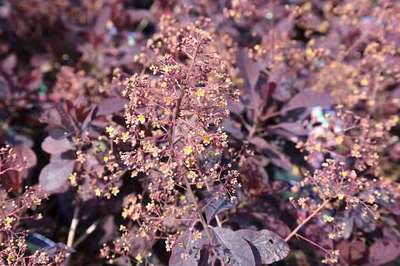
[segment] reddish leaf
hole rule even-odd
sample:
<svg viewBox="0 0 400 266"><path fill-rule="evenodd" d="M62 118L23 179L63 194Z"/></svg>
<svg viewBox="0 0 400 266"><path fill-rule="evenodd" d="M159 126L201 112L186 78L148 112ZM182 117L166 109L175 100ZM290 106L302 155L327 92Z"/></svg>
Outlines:
<svg viewBox="0 0 400 266"><path fill-rule="evenodd" d="M247 158L243 163L240 170L240 174L242 184L245 192L250 194L256 196L262 195L268 193L270 190L269 182L269 178L268 174L264 168L264 164L258 160L254 158Z"/></svg>

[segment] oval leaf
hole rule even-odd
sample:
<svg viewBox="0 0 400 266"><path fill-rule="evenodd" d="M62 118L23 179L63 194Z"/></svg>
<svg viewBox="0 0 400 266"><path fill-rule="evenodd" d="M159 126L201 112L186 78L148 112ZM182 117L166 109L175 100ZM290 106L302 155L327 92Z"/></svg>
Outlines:
<svg viewBox="0 0 400 266"><path fill-rule="evenodd" d="M284 112L299 108L306 108L318 106L325 107L331 106L333 103L333 101L329 94L325 93L307 90L303 90L298 93L288 102L286 106L282 111Z"/></svg>
<svg viewBox="0 0 400 266"><path fill-rule="evenodd" d="M50 136L49 136L45 138L41 146L43 150L50 154L59 154L69 150L75 149L74 148L70 141L66 138L60 139L56 139Z"/></svg>
<svg viewBox="0 0 400 266"><path fill-rule="evenodd" d="M251 247L247 241L234 231L230 229L219 227L214 227L213 231L215 234L218 241L222 246L219 253L222 258L221 258L226 264L231 265L250 266L255 265L255 258L252 251Z"/></svg>
<svg viewBox="0 0 400 266"><path fill-rule="evenodd" d="M201 258L201 251L203 246L208 242L203 233L200 239L195 239L191 232L186 232L178 238L176 243L172 251L169 261L169 266L185 266L198 265Z"/></svg>
<svg viewBox="0 0 400 266"><path fill-rule="evenodd" d="M209 202L205 208L205 210L207 222L209 222L217 215L221 212L228 210L234 207L234 205L230 200L225 197L219 197L211 200L211 202Z"/></svg>
<svg viewBox="0 0 400 266"><path fill-rule="evenodd" d="M58 161L52 162L45 166L42 170L39 176L39 183L46 192L53 193L59 193L64 192L67 188L67 183L69 175L72 173L74 166L74 161L71 160Z"/></svg>
<svg viewBox="0 0 400 266"><path fill-rule="evenodd" d="M255 257L260 259L262 264L270 264L281 260L285 258L288 254L290 250L288 244L278 235L270 231L265 229L260 231L257 231L246 229L236 231L236 234L240 236L250 242L257 252Z"/></svg>
<svg viewBox="0 0 400 266"><path fill-rule="evenodd" d="M20 164L25 166L25 168L31 168L37 165L37 158L35 153L31 148L24 144L20 144L14 147L14 151L16 152L18 160L20 161Z"/></svg>
<svg viewBox="0 0 400 266"><path fill-rule="evenodd" d="M113 98L108 98L103 100L98 103L97 107L97 111L96 115L99 116L106 115L110 115L119 112L123 110L125 105L128 101L126 99L119 97L111 97Z"/></svg>

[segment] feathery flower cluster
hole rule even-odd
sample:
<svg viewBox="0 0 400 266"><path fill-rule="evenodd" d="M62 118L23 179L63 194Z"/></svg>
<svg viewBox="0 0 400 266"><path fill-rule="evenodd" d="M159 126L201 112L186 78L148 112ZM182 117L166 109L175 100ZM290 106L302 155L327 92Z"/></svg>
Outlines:
<svg viewBox="0 0 400 266"><path fill-rule="evenodd" d="M335 114L325 115L326 123L321 123L313 129L305 143L299 142L297 146L308 154L304 158L317 169L311 174L306 171L304 179L299 182L299 186L292 187L292 191L301 191L301 197L293 202L304 210L310 210L310 216L321 215L323 222L330 226L328 237L332 239L348 238L351 232L351 228L354 221L363 221L365 230L371 230L365 228L375 228L375 220L379 219L381 213L380 206L388 206L395 205L398 200L395 193L399 188L397 184L388 181L384 178L380 178L379 155L385 147L390 129L398 123L398 117L390 117L386 122L371 124L371 120L356 115L350 111L346 111L338 107ZM337 251L329 253L323 263L338 263Z"/></svg>
<svg viewBox="0 0 400 266"><path fill-rule="evenodd" d="M26 240L27 231L19 227L19 223L21 219L26 218L25 212L29 209L34 209L41 204L42 199L46 196L40 188L28 187L23 193L16 196L13 196L2 188L0 188L0 246L0 263L3 265L48 265L50 262L55 263L61 263L64 259L64 252L60 251L55 252L51 255L40 249L32 253L28 249L28 244ZM14 150L7 146L0 149L0 162L1 176L8 171L22 171L26 168L25 164L20 162L24 162L24 159L19 160ZM35 219L41 218L38 214Z"/></svg>
<svg viewBox="0 0 400 266"><path fill-rule="evenodd" d="M188 221L194 223L200 219L206 228L196 194L209 189L216 184L223 184L229 193L237 187L237 171L233 170L231 165L223 163L224 151L227 146L227 137L221 127L222 120L228 116L227 101L236 99L238 95L232 84L224 60L220 57L211 32L207 30L209 21L203 18L178 26L177 22L167 15L161 19L161 33L149 41L149 47L156 56L156 60L150 67L150 73L136 74L122 82L124 88L123 95L129 100L125 108L125 116L126 128L109 129L110 136L116 140L124 142L126 146L120 155L124 163L131 171L132 177L140 179L143 190L142 196L131 195L127 197L122 216L140 225L138 231L141 236L155 236L161 233L174 234L180 225L188 226Z"/></svg>

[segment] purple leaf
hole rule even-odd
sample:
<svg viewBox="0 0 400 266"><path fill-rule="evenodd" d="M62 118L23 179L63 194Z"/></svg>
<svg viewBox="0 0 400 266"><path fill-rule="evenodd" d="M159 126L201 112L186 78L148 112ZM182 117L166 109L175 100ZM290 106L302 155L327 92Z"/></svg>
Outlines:
<svg viewBox="0 0 400 266"><path fill-rule="evenodd" d="M97 108L91 108L91 109L88 113L83 122L81 127L82 129L86 129L92 121L93 120L96 109Z"/></svg>
<svg viewBox="0 0 400 266"><path fill-rule="evenodd" d="M4 59L1 63L1 66L4 71L8 74L12 74L13 70L15 67L17 63L17 58L15 54L10 54L9 56Z"/></svg>
<svg viewBox="0 0 400 266"><path fill-rule="evenodd" d="M54 139L59 140L66 138L71 135L71 132L64 128L59 126L50 126L52 127L48 127L49 136Z"/></svg>
<svg viewBox="0 0 400 266"><path fill-rule="evenodd" d="M109 20L111 14L111 10L109 7L105 7L107 8L104 8L100 11L95 23L94 32L97 36L100 36L105 32L106 28L107 21Z"/></svg>
<svg viewBox="0 0 400 266"><path fill-rule="evenodd" d="M273 144L268 142L264 139L260 137L255 136L250 139L249 142L255 146L257 150L261 151L269 155L274 164L284 169L291 169L291 164L287 157Z"/></svg>
<svg viewBox="0 0 400 266"><path fill-rule="evenodd" d="M323 93L314 91L307 90L303 90L296 94L287 104L282 111L283 112L284 112L299 108L307 108L317 106L327 107L332 105L333 104L333 100L332 99L327 93Z"/></svg>
<svg viewBox="0 0 400 266"><path fill-rule="evenodd" d="M50 136L49 136L45 138L41 146L43 150L50 154L59 154L64 152L70 150L74 149L74 147L71 143L67 138L60 139L56 139Z"/></svg>
<svg viewBox="0 0 400 266"><path fill-rule="evenodd" d="M241 124L231 119L226 119L223 123L222 125L223 129L233 137L240 140L244 138L244 135L241 129Z"/></svg>
<svg viewBox="0 0 400 266"><path fill-rule="evenodd" d="M371 265L382 265L390 262L394 260L399 256L400 256L400 243L398 242L389 242L385 243L385 241L380 239L374 243L370 246L369 251L369 258Z"/></svg>
<svg viewBox="0 0 400 266"><path fill-rule="evenodd" d="M205 210L205 211L207 222L209 222L217 215L223 211L226 210L230 209L234 207L234 205L230 200L225 197L219 197L211 200L211 202L206 205Z"/></svg>
<svg viewBox="0 0 400 266"><path fill-rule="evenodd" d="M283 122L276 125L268 127L269 131L270 130L276 134L284 136L290 139L297 136L305 136L309 133L305 129L300 123L294 122Z"/></svg>
<svg viewBox="0 0 400 266"><path fill-rule="evenodd" d="M196 240L191 232L186 232L178 238L176 243L172 251L169 261L169 266L187 266L198 265L201 258L201 250L203 246L207 243L207 239L205 237L203 232L201 239Z"/></svg>
<svg viewBox="0 0 400 266"><path fill-rule="evenodd" d="M23 160L20 163L25 165L26 168L31 168L37 165L37 157L34 151L26 145L24 144L20 144L14 147L14 151L15 151L19 160Z"/></svg>
<svg viewBox="0 0 400 266"><path fill-rule="evenodd" d="M289 253L290 249L287 243L279 236L275 233L265 229L260 231L256 231L247 229L237 230L235 233L251 243L255 248L257 252L255 257L260 259L262 264L270 264L281 260L285 258Z"/></svg>
<svg viewBox="0 0 400 266"><path fill-rule="evenodd" d="M39 183L42 188L46 191L50 193L59 193L64 192L68 188L67 184L69 175L72 173L74 166L75 161L71 160L64 160L62 161L58 161L52 162L45 166L42 170L39 176Z"/></svg>
<svg viewBox="0 0 400 266"><path fill-rule="evenodd" d="M253 91L258 81L261 68L258 62L255 61L249 58L245 50L241 50L238 54L238 66L243 76L244 77L250 91Z"/></svg>
<svg viewBox="0 0 400 266"><path fill-rule="evenodd" d="M366 211L358 205L354 210L351 211L351 215L353 218L355 225L363 231L368 233L374 231L376 228L376 223L374 217L368 211L366 216L363 212Z"/></svg>
<svg viewBox="0 0 400 266"><path fill-rule="evenodd" d="M392 98L400 98L400 87L398 87L392 92L391 97Z"/></svg>
<svg viewBox="0 0 400 266"><path fill-rule="evenodd" d="M113 98L109 98L105 99L98 103L97 107L98 107L96 115L98 116L105 115L110 115L119 112L123 110L125 105L128 101L126 99L119 97L111 97Z"/></svg>
<svg viewBox="0 0 400 266"><path fill-rule="evenodd" d="M255 265L255 258L252 251L251 247L247 241L234 231L230 229L226 228L218 227L212 227L213 231L215 234L217 240L221 245L218 251L219 251L220 259L223 260L223 264L228 265L235 265L239 266L243 265L250 266Z"/></svg>

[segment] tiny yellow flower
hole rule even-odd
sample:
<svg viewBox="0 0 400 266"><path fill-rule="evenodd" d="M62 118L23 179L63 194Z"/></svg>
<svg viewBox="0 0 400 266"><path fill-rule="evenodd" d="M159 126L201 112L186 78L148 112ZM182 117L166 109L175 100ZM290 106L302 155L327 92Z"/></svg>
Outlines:
<svg viewBox="0 0 400 266"><path fill-rule="evenodd" d="M205 95L205 90L203 88L199 88L196 92L196 96L200 98L200 97L204 97Z"/></svg>
<svg viewBox="0 0 400 266"><path fill-rule="evenodd" d="M121 134L121 138L124 143L128 141L129 137L129 132L125 132Z"/></svg>
<svg viewBox="0 0 400 266"><path fill-rule="evenodd" d="M165 89L166 87L167 89L168 83L164 81L165 82L163 82L160 84L161 88Z"/></svg>
<svg viewBox="0 0 400 266"><path fill-rule="evenodd" d="M183 150L184 154L186 155L190 155L193 151L192 147L189 145L187 146L185 146Z"/></svg>
<svg viewBox="0 0 400 266"><path fill-rule="evenodd" d="M306 50L306 55L307 57L311 57L313 55L313 51L312 48L308 47Z"/></svg>
<svg viewBox="0 0 400 266"><path fill-rule="evenodd" d="M114 127L110 125L111 126L107 126L106 128L106 132L110 135L112 135L115 131Z"/></svg>
<svg viewBox="0 0 400 266"><path fill-rule="evenodd" d="M181 202L185 202L186 200L186 196L185 195L181 195L179 198Z"/></svg>
<svg viewBox="0 0 400 266"><path fill-rule="evenodd" d="M367 78L363 78L360 83L361 83L362 86L368 86L369 82Z"/></svg>
<svg viewBox="0 0 400 266"><path fill-rule="evenodd" d="M4 219L4 223L7 224L12 224L15 220L15 218L11 216L8 216Z"/></svg>
<svg viewBox="0 0 400 266"><path fill-rule="evenodd" d="M104 156L103 159L103 161L107 163L109 161L109 157L108 156Z"/></svg>
<svg viewBox="0 0 400 266"><path fill-rule="evenodd" d="M4 224L4 228L7 229L11 229L12 224L15 220L15 218L11 216L7 216L4 220L3 222Z"/></svg>
<svg viewBox="0 0 400 266"><path fill-rule="evenodd" d="M206 135L206 136L203 137L203 143L206 144L206 145L211 143L211 141L210 137Z"/></svg>
<svg viewBox="0 0 400 266"><path fill-rule="evenodd" d="M7 257L7 261L9 265L13 264L13 263L16 259L15 254L13 253L9 253Z"/></svg>
<svg viewBox="0 0 400 266"><path fill-rule="evenodd" d="M135 260L140 263L142 262L143 258L141 255L142 254L139 254L135 256Z"/></svg>
<svg viewBox="0 0 400 266"><path fill-rule="evenodd" d="M196 188L198 189L202 189L204 187L204 183L203 182L200 182L196 183Z"/></svg>
<svg viewBox="0 0 400 266"><path fill-rule="evenodd" d="M142 124L144 124L146 119L145 120L145 116L142 114L141 114L137 116L138 121Z"/></svg>
<svg viewBox="0 0 400 266"><path fill-rule="evenodd" d="M192 171L189 171L188 174L188 178L194 180L197 176L196 172Z"/></svg>
<svg viewBox="0 0 400 266"><path fill-rule="evenodd" d="M119 193L119 188L117 187L113 187L111 191L111 194L115 196Z"/></svg>
<svg viewBox="0 0 400 266"><path fill-rule="evenodd" d="M374 204L375 202L375 197L373 195L369 195L368 198L367 202L370 204Z"/></svg>
<svg viewBox="0 0 400 266"><path fill-rule="evenodd" d="M121 214L121 216L125 219L128 217L129 211L125 208L124 208Z"/></svg>
<svg viewBox="0 0 400 266"><path fill-rule="evenodd" d="M137 175L140 173L138 171L134 170L131 172L131 176L132 178L137 177Z"/></svg>
<svg viewBox="0 0 400 266"><path fill-rule="evenodd" d="M335 139L336 144L339 145L343 143L344 139L344 137L342 136L337 136Z"/></svg>
<svg viewBox="0 0 400 266"><path fill-rule="evenodd" d="M203 234L199 231L197 229L194 233L194 239L197 240L201 239L202 235Z"/></svg>
<svg viewBox="0 0 400 266"><path fill-rule="evenodd" d="M296 165L295 164L292 168L292 174L296 176L300 176L301 175L300 168Z"/></svg>
<svg viewBox="0 0 400 266"><path fill-rule="evenodd" d="M98 188L96 188L95 191L95 195L98 197L102 196L101 195L101 190Z"/></svg>
<svg viewBox="0 0 400 266"><path fill-rule="evenodd" d="M72 186L77 186L77 179L76 181L77 177L77 175L74 171L74 173L71 173L68 178L68 179L70 182Z"/></svg>

